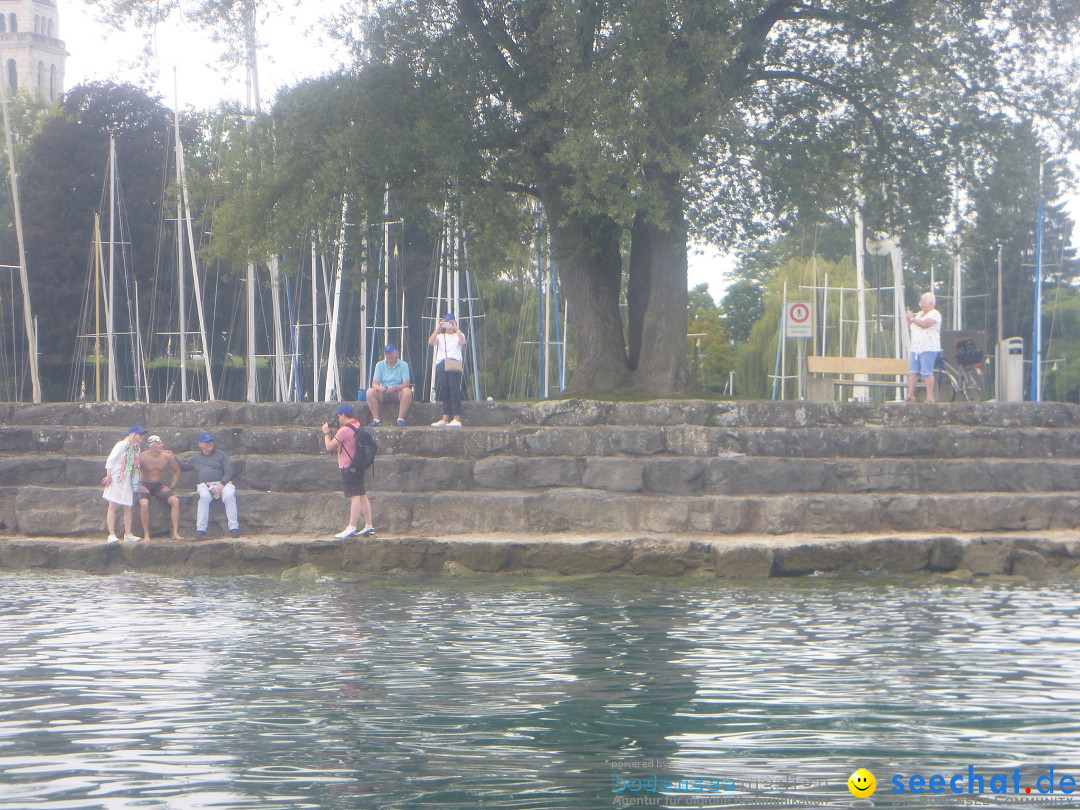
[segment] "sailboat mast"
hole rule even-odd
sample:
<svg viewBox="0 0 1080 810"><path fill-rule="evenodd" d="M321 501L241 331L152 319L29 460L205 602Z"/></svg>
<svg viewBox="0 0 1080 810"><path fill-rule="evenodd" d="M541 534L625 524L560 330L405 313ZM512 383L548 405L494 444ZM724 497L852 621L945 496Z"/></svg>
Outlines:
<svg viewBox="0 0 1080 810"><path fill-rule="evenodd" d="M109 245L107 290L108 294L108 304L106 312L107 346L109 369L107 400L113 402L118 399L116 367L114 310L115 294L115 209L116 205L115 192L116 183L115 170L115 139L110 135L110 146L108 168L109 200Z"/></svg>
<svg viewBox="0 0 1080 810"><path fill-rule="evenodd" d="M208 402L216 399L212 376L210 344L208 340L201 283L199 274L196 248L186 182L186 172L183 151L179 136L179 129L177 120L177 140L179 160L179 176L180 190L183 206L183 220L186 232L196 307L199 324L201 345L206 379Z"/></svg>
<svg viewBox="0 0 1080 810"><path fill-rule="evenodd" d="M180 361L181 401L188 402L187 369L187 351L186 308L184 275L184 251L182 225L182 196L178 189L176 204L176 228L178 316L179 320L178 328ZM182 177L182 150L178 114L174 108L175 169L178 186Z"/></svg>
<svg viewBox="0 0 1080 810"><path fill-rule="evenodd" d="M1039 194L1037 212L1035 271L1035 288L1032 359L1033 358L1030 392L1030 401L1035 402L1041 402L1042 327L1042 289L1043 283L1042 252L1044 213L1042 185L1043 177L1043 164L1040 162L1039 179Z"/></svg>
<svg viewBox="0 0 1080 810"><path fill-rule="evenodd" d="M312 318L312 354L313 378L312 401L318 401L318 393L320 378L320 367L318 325L318 293L317 270L317 255L315 239L313 235L311 246L311 296Z"/></svg>
<svg viewBox="0 0 1080 810"><path fill-rule="evenodd" d="M261 102L258 83L254 4L248 0L243 7L245 27L246 53L247 105L248 111L256 113L260 110ZM257 372L255 350L255 289L256 271L254 263L249 262L247 269L247 340L246 353L247 375L247 401L253 403L257 401Z"/></svg>
<svg viewBox="0 0 1080 810"><path fill-rule="evenodd" d="M8 159L8 170L13 202L14 221L18 246L20 282L22 289L24 326L26 334L29 368L31 377L32 401L36 404L42 401L38 364L36 330L32 313L29 291L28 278L18 185L18 175L16 169L9 116L7 90L7 77L0 79L0 105L5 133L5 142Z"/></svg>
<svg viewBox="0 0 1080 810"><path fill-rule="evenodd" d="M101 305L103 264L101 252L100 231L100 212L94 212L94 239L93 243L94 257L94 297L95 319L94 342L94 361L95 379L94 402L101 402L101 348L100 344L101 330Z"/></svg>
<svg viewBox="0 0 1080 810"><path fill-rule="evenodd" d="M341 226L339 234L338 256L333 287L333 302L330 310L329 325L328 365L325 386L324 401L341 401L341 383L337 352L337 342L342 290L342 280L346 246L346 224L348 208L347 198L343 200Z"/></svg>

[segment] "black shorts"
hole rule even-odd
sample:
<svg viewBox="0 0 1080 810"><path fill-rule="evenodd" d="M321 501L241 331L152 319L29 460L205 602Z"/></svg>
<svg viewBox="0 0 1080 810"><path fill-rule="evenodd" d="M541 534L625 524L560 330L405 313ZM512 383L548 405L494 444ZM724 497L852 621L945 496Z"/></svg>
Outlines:
<svg viewBox="0 0 1080 810"><path fill-rule="evenodd" d="M352 470L348 468L340 468L343 490L345 497L349 498L366 494L365 487L363 470Z"/></svg>
<svg viewBox="0 0 1080 810"><path fill-rule="evenodd" d="M150 483L141 483L139 487L139 498L149 500L150 496L157 499L163 503L168 504L169 500L174 496L173 490L167 485L162 482L154 482Z"/></svg>

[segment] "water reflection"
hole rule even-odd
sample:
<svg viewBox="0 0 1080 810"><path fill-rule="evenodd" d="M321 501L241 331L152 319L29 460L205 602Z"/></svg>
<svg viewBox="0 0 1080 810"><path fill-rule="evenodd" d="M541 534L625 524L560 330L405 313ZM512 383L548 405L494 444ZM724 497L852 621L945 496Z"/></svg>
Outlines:
<svg viewBox="0 0 1080 810"><path fill-rule="evenodd" d="M442 581L323 582L306 588L254 578L192 578L0 575L0 808L421 808L425 807L590 808L613 805L615 777L651 775L736 781L724 807L787 796L831 806L851 806L844 780L859 765L880 774L875 806L890 807L889 774L1022 768L1026 777L1048 767L1079 776L1077 650L1080 599L1073 587L899 585L809 581L730 586L628 580L533 584L502 578L471 586ZM685 795L641 792L666 806L688 806Z"/></svg>

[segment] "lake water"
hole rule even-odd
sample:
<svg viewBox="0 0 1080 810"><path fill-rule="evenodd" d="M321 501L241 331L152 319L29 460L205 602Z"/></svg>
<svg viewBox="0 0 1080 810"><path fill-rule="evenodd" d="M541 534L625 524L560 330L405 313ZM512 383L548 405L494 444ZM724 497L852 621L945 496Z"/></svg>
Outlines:
<svg viewBox="0 0 1080 810"><path fill-rule="evenodd" d="M1072 807L1069 778L1080 780L1080 594L1075 586L961 585L855 580L801 580L732 585L634 579L532 582L514 579L284 583L269 579L0 574L0 808L497 808L911 806ZM860 801L847 788L848 775L861 766L875 774L877 792Z"/></svg>

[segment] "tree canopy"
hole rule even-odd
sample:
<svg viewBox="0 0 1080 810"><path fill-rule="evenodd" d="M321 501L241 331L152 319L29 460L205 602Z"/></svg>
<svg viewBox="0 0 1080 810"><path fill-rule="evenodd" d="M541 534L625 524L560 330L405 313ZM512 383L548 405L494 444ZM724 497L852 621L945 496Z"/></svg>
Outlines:
<svg viewBox="0 0 1080 810"><path fill-rule="evenodd" d="M600 392L625 386L656 393L686 388L686 241L692 235L729 248L797 220L810 223L860 204L873 230L940 228L1013 129L1027 121L1045 149L1059 154L1076 144L1080 106L1068 50L1077 32L1080 4L1024 0L385 0L365 28L355 72L310 85L279 101L273 144L259 153L264 170L245 185L245 215L289 222L290 212L328 210L320 201L392 182L420 205L447 195L526 195L541 200L549 223L554 256L567 297L578 362L570 388ZM285 137L287 110L307 105L314 114L303 116L305 137ZM128 15L159 5L148 0L101 1ZM361 20L368 4L356 2L342 13ZM202 5L225 13L238 4L208 0ZM233 228L261 227L236 220Z"/></svg>

